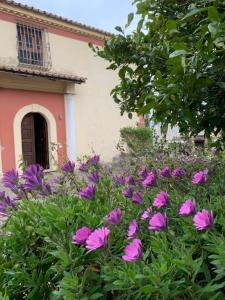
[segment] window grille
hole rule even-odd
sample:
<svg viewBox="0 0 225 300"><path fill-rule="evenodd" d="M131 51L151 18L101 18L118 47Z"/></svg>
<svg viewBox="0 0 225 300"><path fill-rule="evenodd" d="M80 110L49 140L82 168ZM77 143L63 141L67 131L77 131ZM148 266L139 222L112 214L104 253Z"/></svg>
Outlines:
<svg viewBox="0 0 225 300"><path fill-rule="evenodd" d="M34 26L29 24L18 22L17 25L17 37L18 59L20 65L31 66L48 69L51 65L50 50L47 33L44 29L35 25Z"/></svg>

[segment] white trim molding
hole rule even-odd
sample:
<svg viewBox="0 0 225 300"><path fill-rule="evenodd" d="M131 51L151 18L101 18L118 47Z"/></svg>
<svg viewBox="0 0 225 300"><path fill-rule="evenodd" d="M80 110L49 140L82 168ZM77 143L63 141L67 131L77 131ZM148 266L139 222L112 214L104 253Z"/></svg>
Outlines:
<svg viewBox="0 0 225 300"><path fill-rule="evenodd" d="M66 122L66 126L67 146L67 155L69 160L75 161L76 159L76 133L75 114L75 94L73 93L68 93L64 95L65 99Z"/></svg>
<svg viewBox="0 0 225 300"><path fill-rule="evenodd" d="M57 143L57 128L55 119L52 113L46 108L38 104L32 104L23 107L17 112L14 118L13 124L14 138L14 142L15 160L16 168L19 168L20 161L22 157L22 145L21 124L23 119L26 114L31 113L40 113L45 119L47 123L48 133L49 158L49 164L50 170L55 170L56 168L56 162L58 162ZM52 144L56 145L56 147L52 147ZM54 148L53 150L51 149Z"/></svg>

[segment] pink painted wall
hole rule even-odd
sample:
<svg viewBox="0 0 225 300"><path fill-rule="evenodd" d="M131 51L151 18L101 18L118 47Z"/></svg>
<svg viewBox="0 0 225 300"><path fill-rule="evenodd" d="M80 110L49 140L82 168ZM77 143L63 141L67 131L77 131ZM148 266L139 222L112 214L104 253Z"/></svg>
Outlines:
<svg viewBox="0 0 225 300"><path fill-rule="evenodd" d="M38 92L0 88L0 138L1 144L3 148L2 153L2 159L3 171L6 171L15 167L14 141L13 132L13 121L16 114L18 110L27 105L34 104L38 104L43 106L49 110L53 115L56 121L57 129L57 137L58 143L62 143L62 148L58 148L59 163L62 162L66 155L66 140L65 117L64 96L61 94L42 92Z"/></svg>

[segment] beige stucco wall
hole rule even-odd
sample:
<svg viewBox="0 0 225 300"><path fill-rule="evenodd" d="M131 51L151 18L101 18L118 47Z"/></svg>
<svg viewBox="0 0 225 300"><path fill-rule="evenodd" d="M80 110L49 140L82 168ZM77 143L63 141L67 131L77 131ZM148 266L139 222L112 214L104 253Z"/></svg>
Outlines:
<svg viewBox="0 0 225 300"><path fill-rule="evenodd" d="M108 161L117 154L116 145L119 140L119 129L125 126L135 126L138 120L136 116L133 120L129 120L126 115L121 118L119 108L110 95L112 89L118 81L116 72L106 70L107 64L104 60L96 57L86 43L50 33L49 38L51 47L51 51L53 70L59 72L75 74L80 76L87 77L86 83L81 85L77 85L75 91L75 104L76 138L76 151L78 157L84 154L90 154L94 151L101 154L103 160Z"/></svg>
<svg viewBox="0 0 225 300"><path fill-rule="evenodd" d="M0 20L0 35L1 39L0 54L0 65L11 65L16 66L17 64L17 52L16 33L16 27L15 23L13 23L6 21Z"/></svg>

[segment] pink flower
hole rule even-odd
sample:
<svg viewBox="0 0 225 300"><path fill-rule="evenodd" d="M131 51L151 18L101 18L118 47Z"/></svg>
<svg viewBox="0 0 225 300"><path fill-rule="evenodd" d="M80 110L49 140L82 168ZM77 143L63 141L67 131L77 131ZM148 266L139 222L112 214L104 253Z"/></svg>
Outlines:
<svg viewBox="0 0 225 300"><path fill-rule="evenodd" d="M72 239L72 243L82 245L80 244L85 244L87 239L90 235L92 231L87 227L81 227L81 228L77 230L75 234L73 235Z"/></svg>
<svg viewBox="0 0 225 300"><path fill-rule="evenodd" d="M144 212L141 217L142 220L147 220L151 218L152 214L152 208L147 208Z"/></svg>
<svg viewBox="0 0 225 300"><path fill-rule="evenodd" d="M157 195L153 202L153 206L158 208L167 207L169 204L170 200L168 194L165 192L162 191L158 194Z"/></svg>
<svg viewBox="0 0 225 300"><path fill-rule="evenodd" d="M131 221L129 225L128 232L128 239L131 239L136 237L138 233L138 225L136 220L135 219Z"/></svg>
<svg viewBox="0 0 225 300"><path fill-rule="evenodd" d="M159 212L159 213L154 214L152 218L150 219L149 224L151 226L147 227L151 230L156 231L162 231L167 229L167 225L168 219L166 214L163 214Z"/></svg>
<svg viewBox="0 0 225 300"><path fill-rule="evenodd" d="M203 183L207 182L208 178L208 169L205 169L205 170L197 172L193 175L192 179L192 183L196 185L199 185Z"/></svg>
<svg viewBox="0 0 225 300"><path fill-rule="evenodd" d="M167 166L168 167L164 167L161 171L161 176L166 177L170 177L170 172L171 172L169 167Z"/></svg>
<svg viewBox="0 0 225 300"><path fill-rule="evenodd" d="M137 192L137 193L133 195L132 200L133 203L138 204L142 204L143 201L141 192Z"/></svg>
<svg viewBox="0 0 225 300"><path fill-rule="evenodd" d="M179 215L183 217L189 216L195 214L196 210L196 205L194 200L189 199L185 201L182 205L179 211Z"/></svg>
<svg viewBox="0 0 225 300"><path fill-rule="evenodd" d="M95 250L99 248L103 248L106 247L108 241L109 233L110 235L110 231L107 227L103 227L98 229L97 229L89 235L88 239L86 241L86 247L89 251L90 252Z"/></svg>
<svg viewBox="0 0 225 300"><path fill-rule="evenodd" d="M197 213L194 217L193 219L194 225L198 231L199 230L210 229L212 227L214 220L212 211L210 212L207 210L203 209L202 211Z"/></svg>
<svg viewBox="0 0 225 300"><path fill-rule="evenodd" d="M115 209L109 213L108 217L107 215L107 220L109 224L114 225L118 225L120 223L122 214L121 210L118 208L119 209Z"/></svg>
<svg viewBox="0 0 225 300"><path fill-rule="evenodd" d="M143 182L144 187L150 187L154 186L156 182L156 178L157 176L155 172L153 171L154 172L150 172L147 176Z"/></svg>
<svg viewBox="0 0 225 300"><path fill-rule="evenodd" d="M131 262L137 261L141 257L142 253L142 247L141 240L139 239L134 239L131 243L126 246L124 250L125 255L122 256L122 259L126 261Z"/></svg>

